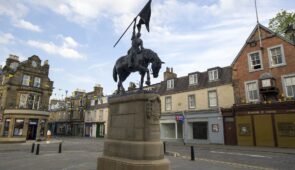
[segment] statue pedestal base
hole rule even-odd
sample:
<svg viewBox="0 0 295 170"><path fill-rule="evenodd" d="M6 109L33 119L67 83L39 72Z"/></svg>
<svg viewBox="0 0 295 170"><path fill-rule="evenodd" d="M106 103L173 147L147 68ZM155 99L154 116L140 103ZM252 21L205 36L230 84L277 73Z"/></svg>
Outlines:
<svg viewBox="0 0 295 170"><path fill-rule="evenodd" d="M159 125L160 111L160 100L158 94L147 94L142 93L138 94L132 94L124 96L112 97L109 100L109 107L108 132L107 137L104 143L104 147L103 156L98 158L98 164L97 169L100 170L170 170L170 162L164 158L163 144L160 140L160 129Z"/></svg>

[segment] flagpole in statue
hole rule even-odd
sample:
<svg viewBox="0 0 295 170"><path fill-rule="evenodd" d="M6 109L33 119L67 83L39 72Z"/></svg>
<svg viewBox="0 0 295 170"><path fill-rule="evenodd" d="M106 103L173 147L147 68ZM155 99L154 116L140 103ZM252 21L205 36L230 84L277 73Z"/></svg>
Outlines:
<svg viewBox="0 0 295 170"><path fill-rule="evenodd" d="M148 1L148 2L138 15L134 19L114 46L118 43L132 24L134 24L133 27L131 41L131 47L126 54L119 58L116 62L113 69L113 78L118 84L117 94L113 95L108 98L108 106L109 110L107 128L107 135L105 136L103 154L97 158L97 170L170 170L170 161L164 157L164 148L163 143L160 139L160 123L161 107L160 96L154 92L150 91L143 91L143 84L145 76L146 74L147 78L145 82L146 85L150 85L150 73L154 77L158 77L159 71L163 63L155 52L149 49L143 48L143 42L141 39L141 25L144 24L149 32L149 24L151 13L151 0ZM140 85L138 91L125 93L122 83L132 72L138 72L141 76ZM152 73L149 72L149 64L151 67ZM140 17L138 23L135 22Z"/></svg>
<svg viewBox="0 0 295 170"><path fill-rule="evenodd" d="M148 31L149 33L149 24L151 13L151 0L149 0L147 4L145 6L136 17L135 17L127 28L120 37L117 41L113 47L116 47L117 43L118 44L122 37L123 37L130 27L135 21L136 24L136 20L139 15L141 18L137 26L138 28L139 33L141 29L141 24L145 24Z"/></svg>

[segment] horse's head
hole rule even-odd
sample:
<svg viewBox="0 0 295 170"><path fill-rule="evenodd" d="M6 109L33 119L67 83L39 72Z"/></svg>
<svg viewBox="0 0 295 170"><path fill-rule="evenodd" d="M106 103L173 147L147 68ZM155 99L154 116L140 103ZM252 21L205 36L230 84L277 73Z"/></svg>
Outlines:
<svg viewBox="0 0 295 170"><path fill-rule="evenodd" d="M153 62L151 68L152 66L152 73L154 78L157 78L160 70L161 69L161 65L165 63L160 60L157 60Z"/></svg>

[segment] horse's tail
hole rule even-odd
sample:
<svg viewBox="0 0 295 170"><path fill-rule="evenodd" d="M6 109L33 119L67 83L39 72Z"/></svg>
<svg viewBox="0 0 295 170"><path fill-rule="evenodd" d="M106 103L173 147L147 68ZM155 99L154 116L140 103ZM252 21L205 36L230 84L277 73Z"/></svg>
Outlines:
<svg viewBox="0 0 295 170"><path fill-rule="evenodd" d="M117 81L117 75L116 64L113 69L113 78L116 83Z"/></svg>

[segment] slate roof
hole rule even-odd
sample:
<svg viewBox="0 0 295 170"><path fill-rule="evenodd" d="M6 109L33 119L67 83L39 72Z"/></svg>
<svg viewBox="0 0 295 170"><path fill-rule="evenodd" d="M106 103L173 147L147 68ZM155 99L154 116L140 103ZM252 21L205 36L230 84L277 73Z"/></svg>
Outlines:
<svg viewBox="0 0 295 170"><path fill-rule="evenodd" d="M167 89L167 80L162 82L156 86L160 86L157 89L157 93L161 95L166 95L183 92L192 91L201 89L210 88L232 83L232 70L231 66L226 66L228 67L219 68L221 67L217 67L215 68L219 70L218 77L220 78L216 81L209 81L208 75L208 71L202 72L196 72L190 73L186 76L181 77L177 78L174 79L174 88L172 89ZM198 74L198 84L194 85L189 85L189 75L194 74ZM213 68L209 69L207 70L213 70L211 69Z"/></svg>

